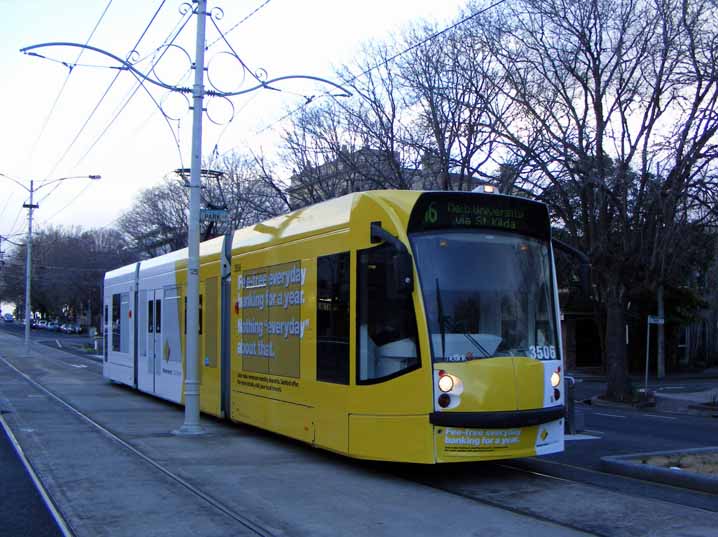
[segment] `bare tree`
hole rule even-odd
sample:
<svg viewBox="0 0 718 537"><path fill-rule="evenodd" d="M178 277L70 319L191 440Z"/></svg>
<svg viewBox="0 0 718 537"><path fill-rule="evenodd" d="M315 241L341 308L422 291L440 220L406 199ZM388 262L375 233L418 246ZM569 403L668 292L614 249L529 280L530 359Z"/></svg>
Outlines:
<svg viewBox="0 0 718 537"><path fill-rule="evenodd" d="M200 222L200 235L205 240L260 221L287 211L287 206L268 181L261 161L253 157L230 151L207 163L207 168L213 168L205 172L202 179L201 201L203 208L225 210L228 217L226 222ZM166 176L163 182L139 193L133 206L118 219L118 227L129 239L134 248L150 257L187 247L188 182L183 173Z"/></svg>
<svg viewBox="0 0 718 537"><path fill-rule="evenodd" d="M417 117L414 122L415 137L427 175L431 174L435 182L431 187L447 190L464 190L473 186L472 177L495 179L499 152L498 135L492 124L494 117L508 113L499 107L511 102L501 98L500 92L489 78L493 69L490 51L473 34L471 26L460 26L444 33L439 32L435 26L424 24L409 32L406 40L411 43L422 43L400 59L401 73L409 108L416 111Z"/></svg>
<svg viewBox="0 0 718 537"><path fill-rule="evenodd" d="M306 107L292 117L292 123L283 136L282 157L292 171L288 190L294 206L301 206L355 191L388 188L407 189L415 186L420 155L414 137L416 133L408 119L401 78L392 60L395 51L386 44L376 43L364 47L362 57L351 65L346 65L337 72L343 83L354 95L350 98L338 98L310 108Z"/></svg>
<svg viewBox="0 0 718 537"><path fill-rule="evenodd" d="M684 247L678 237L688 226L715 218L716 184L714 174L718 121L715 7L703 0L594 0L571 3L560 0L521 0L505 4L489 18L478 18L475 25L501 74L489 77L502 97L513 101L513 113L496 117L494 123L507 148L522 165L520 175L525 187L550 204L555 218L578 246L589 254L606 312L605 340L609 381L608 396L623 400L629 392L624 331L627 296L633 285L662 285L676 272L669 267Z"/></svg>
<svg viewBox="0 0 718 537"><path fill-rule="evenodd" d="M33 236L32 293L32 310L45 316L75 320L88 311L96 315L100 314L102 301L101 291L105 272L133 261L137 258L136 252L132 251L119 231L103 229L85 231L78 228L67 229L59 227L40 230ZM17 304L20 311L24 310L24 294L26 243L21 243L11 254L0 275L8 294L8 298Z"/></svg>

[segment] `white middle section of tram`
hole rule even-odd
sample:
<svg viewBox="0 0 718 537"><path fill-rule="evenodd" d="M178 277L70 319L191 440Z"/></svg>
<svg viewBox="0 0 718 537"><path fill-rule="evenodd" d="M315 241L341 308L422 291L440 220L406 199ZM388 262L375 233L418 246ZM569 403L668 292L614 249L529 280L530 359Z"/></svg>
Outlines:
<svg viewBox="0 0 718 537"><path fill-rule="evenodd" d="M104 296L106 319L105 332L107 348L103 371L105 377L117 382L129 385L147 393L175 402L181 402L184 376L182 359L180 305L187 290L178 287L176 276L176 262L186 257L186 249L156 258L144 261L115 270L106 275Z"/></svg>

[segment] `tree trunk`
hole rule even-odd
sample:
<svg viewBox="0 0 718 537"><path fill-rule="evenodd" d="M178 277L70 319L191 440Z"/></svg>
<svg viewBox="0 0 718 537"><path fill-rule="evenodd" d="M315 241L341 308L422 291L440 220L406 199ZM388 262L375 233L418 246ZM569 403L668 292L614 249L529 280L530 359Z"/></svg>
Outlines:
<svg viewBox="0 0 718 537"><path fill-rule="evenodd" d="M606 323L606 354L607 386L606 397L611 400L618 401L631 401L631 386L628 374L627 353L625 337L625 306L623 302L624 295L621 283L611 285L606 294L606 306L607 310Z"/></svg>

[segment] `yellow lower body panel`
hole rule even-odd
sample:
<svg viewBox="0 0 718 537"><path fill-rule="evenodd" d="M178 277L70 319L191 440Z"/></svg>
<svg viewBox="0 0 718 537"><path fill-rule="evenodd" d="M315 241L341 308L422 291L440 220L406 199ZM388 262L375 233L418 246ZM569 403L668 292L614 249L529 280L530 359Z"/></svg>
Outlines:
<svg viewBox="0 0 718 537"><path fill-rule="evenodd" d="M434 463L434 449L431 432L432 428L427 415L407 416L382 416L349 414L349 455L358 458L399 462L422 463Z"/></svg>
<svg viewBox="0 0 718 537"><path fill-rule="evenodd" d="M231 420L249 424L300 440L310 443L314 443L314 429L313 414L314 410L310 407L292 403L239 392L232 392Z"/></svg>

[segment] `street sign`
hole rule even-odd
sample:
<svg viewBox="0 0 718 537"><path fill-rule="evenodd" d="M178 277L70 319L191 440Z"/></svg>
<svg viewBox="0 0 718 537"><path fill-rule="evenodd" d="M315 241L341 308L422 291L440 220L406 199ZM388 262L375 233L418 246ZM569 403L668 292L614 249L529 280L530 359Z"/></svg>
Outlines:
<svg viewBox="0 0 718 537"><path fill-rule="evenodd" d="M227 210L207 209L200 209L200 220L207 222L226 222L230 219Z"/></svg>
<svg viewBox="0 0 718 537"><path fill-rule="evenodd" d="M664 325L665 323L665 318L656 316L650 315L648 317L648 324Z"/></svg>

